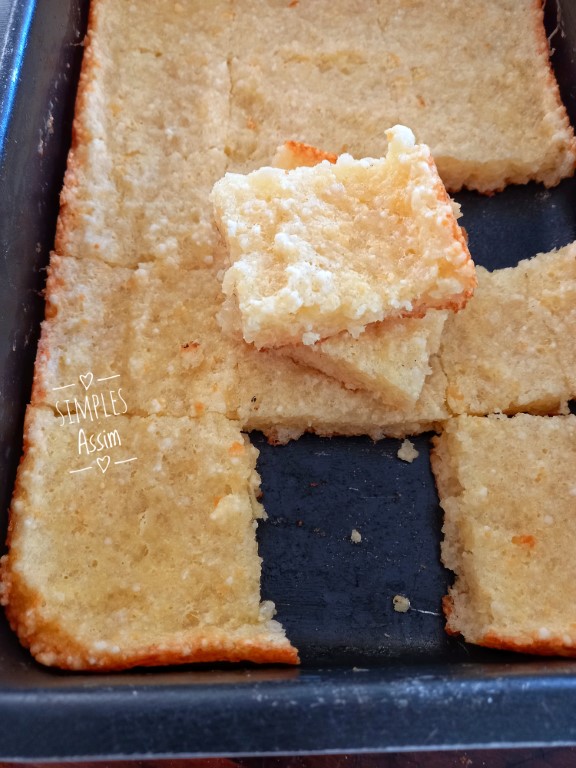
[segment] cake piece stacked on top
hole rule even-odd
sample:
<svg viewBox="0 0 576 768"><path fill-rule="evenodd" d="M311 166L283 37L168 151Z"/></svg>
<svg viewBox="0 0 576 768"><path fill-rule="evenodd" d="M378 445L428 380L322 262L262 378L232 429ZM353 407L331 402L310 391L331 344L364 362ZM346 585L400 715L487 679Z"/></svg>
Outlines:
<svg viewBox="0 0 576 768"><path fill-rule="evenodd" d="M387 132L388 148L386 158L357 160L348 155L316 162L326 154L311 148L304 155L306 165L287 170L266 167L247 175L227 174L212 191L216 220L228 246L230 266L222 278L226 301L220 316L225 332L261 348L268 347L336 378L350 388L369 391L390 407L415 406L430 371L429 358L438 351L446 308L460 309L471 295L477 282L465 239L427 147L416 144L411 130L399 126Z"/></svg>
<svg viewBox="0 0 576 768"><path fill-rule="evenodd" d="M305 166L289 171L265 167L245 176L229 173L215 185L211 196L215 209L216 221L226 241L231 265L224 276L223 289L229 300L238 304L244 340L258 347L279 347L292 343L311 344L346 330L356 338L369 324L389 318L424 315L428 309L462 308L475 287L474 267L450 202L427 147L416 143L412 132L401 125L387 131L388 151L385 158L355 160L348 155L310 167Z"/></svg>

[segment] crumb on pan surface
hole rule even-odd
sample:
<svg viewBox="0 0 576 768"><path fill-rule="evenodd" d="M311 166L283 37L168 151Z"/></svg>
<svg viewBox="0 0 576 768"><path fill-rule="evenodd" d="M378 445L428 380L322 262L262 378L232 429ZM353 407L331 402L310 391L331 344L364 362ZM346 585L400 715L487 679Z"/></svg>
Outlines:
<svg viewBox="0 0 576 768"><path fill-rule="evenodd" d="M350 535L350 539L352 543L357 544L361 543L362 539L362 535L361 534L358 530L354 529L353 528Z"/></svg>
<svg viewBox="0 0 576 768"><path fill-rule="evenodd" d="M399 594L394 596L392 601L394 610L399 613L404 613L408 612L411 606L409 598L405 596Z"/></svg>
<svg viewBox="0 0 576 768"><path fill-rule="evenodd" d="M398 458L408 463L412 463L419 455L419 453L412 442L408 439L404 439L397 453Z"/></svg>

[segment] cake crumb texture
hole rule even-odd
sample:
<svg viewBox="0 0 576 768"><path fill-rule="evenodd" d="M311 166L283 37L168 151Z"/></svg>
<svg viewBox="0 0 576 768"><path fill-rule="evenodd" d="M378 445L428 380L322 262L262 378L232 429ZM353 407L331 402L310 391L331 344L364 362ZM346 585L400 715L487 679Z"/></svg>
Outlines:
<svg viewBox="0 0 576 768"><path fill-rule="evenodd" d="M519 414L510 418L503 416L477 417L464 415L449 421L440 437L435 438L432 465L445 518L443 531L442 560L445 566L455 572L456 580L444 602L448 632L463 635L467 641L492 647L541 654L576 655L576 604L573 544L576 534L574 510L575 487L573 468L576 457L576 417L572 415L547 417Z"/></svg>
<svg viewBox="0 0 576 768"><path fill-rule="evenodd" d="M20 466L10 516L9 553L2 558L2 600L13 628L39 662L69 669L120 669L134 666L221 660L296 663L297 655L274 616L274 604L260 601L260 564L255 537L256 522L264 512L256 500L260 481L255 469L257 452L235 423L216 413L201 418L131 417L120 415L105 423L65 423L48 408L28 408L25 431L26 454ZM83 446L81 429L89 436L108 435L107 450L89 453Z"/></svg>
<svg viewBox="0 0 576 768"><path fill-rule="evenodd" d="M448 317L444 328L440 351L441 365L448 379L447 400L449 409L456 414L467 413L481 415L495 412L514 413L524 411L539 414L559 413L566 410L568 401L576 395L574 331L576 314L573 301L576 296L576 242L561 249L522 261L515 267L489 272L481 267L477 267L478 285L473 298L462 312Z"/></svg>
<svg viewBox="0 0 576 768"><path fill-rule="evenodd" d="M413 133L400 124L387 131L389 142L386 158L355 160L349 155L340 155L334 164L326 161L312 167L302 166L289 171L265 167L246 175L228 174L216 184L211 194L216 221L228 247L231 266L224 275L223 290L229 299L238 302L243 338L257 347L278 347L292 343L311 344L346 330L356 338L367 325L390 317L421 316L429 309L460 309L472 294L476 283L474 266L450 202L426 146L415 144Z"/></svg>

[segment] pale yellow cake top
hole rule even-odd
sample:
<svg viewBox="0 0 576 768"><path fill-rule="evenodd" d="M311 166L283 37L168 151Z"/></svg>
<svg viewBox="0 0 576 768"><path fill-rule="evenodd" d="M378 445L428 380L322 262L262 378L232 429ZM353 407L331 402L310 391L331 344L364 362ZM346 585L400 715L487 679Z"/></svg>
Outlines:
<svg viewBox="0 0 576 768"><path fill-rule="evenodd" d="M461 416L448 422L442 435L436 439L432 462L445 519L443 531L442 558L445 565L456 573L456 580L445 603L449 632L462 634L466 640L484 645L534 653L576 655L576 572L573 549L576 526L574 511L576 488L573 469L576 458L576 416L545 417L520 414L510 418L502 416L484 417Z"/></svg>
<svg viewBox="0 0 576 768"><path fill-rule="evenodd" d="M232 27L230 74L232 96L229 123L230 170L246 172L264 165L280 143L288 139L309 143L333 153L349 152L356 157L382 155L382 128L399 123L412 127L418 139L429 145L446 188L454 192L464 186L486 192L535 179L551 186L574 171L576 142L551 69L541 2L533 0L392 0L370 3L318 0L296 3L241 0Z"/></svg>
<svg viewBox="0 0 576 768"><path fill-rule="evenodd" d="M357 160L342 154L334 164L327 161L313 167L301 167L288 171L266 167L247 175L227 174L212 190L216 221L229 247L231 266L224 276L223 291L239 303L244 338L258 347L276 347L295 342L310 344L345 330L358 336L368 324L389 317L421 315L429 308L461 308L475 287L474 268L462 233L455 220L453 210L426 146L417 144L411 131L401 125L387 131L389 146L386 158Z"/></svg>
<svg viewBox="0 0 576 768"><path fill-rule="evenodd" d="M28 450L20 467L11 511L10 554L2 558L0 599L22 640L41 663L72 669L114 669L140 665L212 660L297 661L296 653L273 618L274 605L260 600L260 564L255 535L256 521L264 512L256 500L260 479L254 468L258 453L234 422L216 413L199 418L132 417L122 414L109 418L64 421L48 408L29 408L24 432Z"/></svg>
<svg viewBox="0 0 576 768"><path fill-rule="evenodd" d="M561 411L576 393L576 378L574 374L574 330L576 313L569 311L576 292L576 244L571 244L562 249L521 261L517 266L489 272L481 267L477 268L478 286L473 298L462 312L449 316L443 332L440 355L443 368L448 378L447 401L452 412L482 415L495 412L515 413L520 411L545 414Z"/></svg>

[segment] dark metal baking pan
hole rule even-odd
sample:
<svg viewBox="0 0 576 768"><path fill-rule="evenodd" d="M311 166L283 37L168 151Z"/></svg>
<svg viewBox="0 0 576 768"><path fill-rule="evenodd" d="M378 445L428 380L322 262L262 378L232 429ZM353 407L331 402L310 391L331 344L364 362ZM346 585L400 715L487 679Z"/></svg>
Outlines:
<svg viewBox="0 0 576 768"><path fill-rule="evenodd" d="M398 440L373 443L366 438L323 439L307 436L284 447L269 447L260 435L252 436L261 453L259 465L269 520L259 528L260 551L264 559L263 593L277 604L279 616L304 659L300 669L213 665L96 676L60 673L37 666L0 619L0 759L46 759L372 751L466 747L576 744L576 662L516 656L475 648L445 636L439 603L451 576L439 564L441 516L430 471L427 435L414 439L421 456L411 465L397 460ZM0 5L0 250L0 431L2 510L5 516L20 450L23 412L29 396L36 341L43 309L40 294L54 230L87 11L81 0L24 0ZM536 185L510 189L489 199L469 192L458 195L475 260L490 268L501 267L576 239L576 183L569 179L550 191ZM560 9L564 25L553 37L554 63L573 122L576 116L576 9L571 0L547 5L547 22L552 33ZM409 596L413 608L406 614L395 613L391 600L396 593ZM352 528L362 532L361 544L350 542Z"/></svg>

